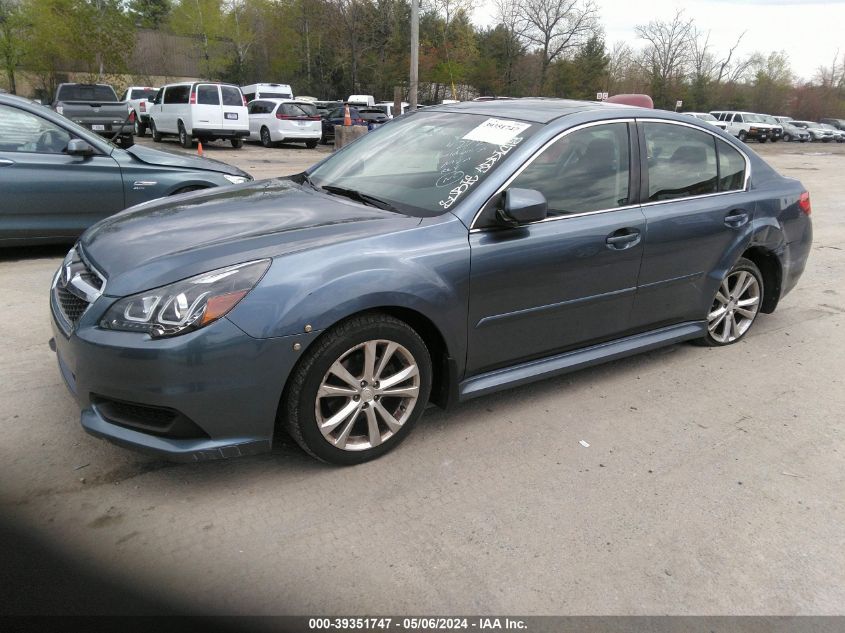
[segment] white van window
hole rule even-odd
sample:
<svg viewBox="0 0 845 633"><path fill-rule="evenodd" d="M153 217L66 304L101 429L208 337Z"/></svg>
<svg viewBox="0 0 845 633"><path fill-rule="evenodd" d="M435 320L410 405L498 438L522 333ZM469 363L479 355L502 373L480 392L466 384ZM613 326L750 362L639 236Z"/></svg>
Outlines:
<svg viewBox="0 0 845 633"><path fill-rule="evenodd" d="M220 98L217 85L201 85L197 87L197 103L204 105L220 105Z"/></svg>
<svg viewBox="0 0 845 633"><path fill-rule="evenodd" d="M191 87L187 85L168 86L164 96L164 104L187 104L189 101Z"/></svg>
<svg viewBox="0 0 845 633"><path fill-rule="evenodd" d="M239 89L233 86L221 86L223 106L243 106L244 103L242 95Z"/></svg>

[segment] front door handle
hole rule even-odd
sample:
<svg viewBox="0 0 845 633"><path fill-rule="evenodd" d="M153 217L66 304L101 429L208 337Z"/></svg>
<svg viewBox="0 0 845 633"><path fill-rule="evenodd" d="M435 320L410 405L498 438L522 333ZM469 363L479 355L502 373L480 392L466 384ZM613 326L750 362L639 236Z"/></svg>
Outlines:
<svg viewBox="0 0 845 633"><path fill-rule="evenodd" d="M10 166L14 164L15 164L14 161L6 159L0 159L0 166Z"/></svg>
<svg viewBox="0 0 845 633"><path fill-rule="evenodd" d="M609 248L616 250L623 250L634 246L640 242L641 236L639 229L629 227L616 230L606 237L606 243Z"/></svg>
<svg viewBox="0 0 845 633"><path fill-rule="evenodd" d="M724 220L725 225L731 228L740 228L748 222L749 218L749 214L743 210L739 209L736 209L729 212L726 216Z"/></svg>

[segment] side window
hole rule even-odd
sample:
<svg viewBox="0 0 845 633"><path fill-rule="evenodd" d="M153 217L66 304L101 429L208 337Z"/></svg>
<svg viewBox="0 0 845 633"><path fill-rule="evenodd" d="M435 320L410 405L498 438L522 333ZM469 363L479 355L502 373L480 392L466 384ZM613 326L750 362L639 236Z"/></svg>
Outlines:
<svg viewBox="0 0 845 633"><path fill-rule="evenodd" d="M163 96L164 94L165 88L161 88L157 92L153 101L154 104L161 104L163 100Z"/></svg>
<svg viewBox="0 0 845 633"><path fill-rule="evenodd" d="M718 173L715 146L715 137L705 132L693 128L680 125L659 123L643 123L648 155L648 178L649 184L648 201L659 201L715 193L717 189Z"/></svg>
<svg viewBox="0 0 845 633"><path fill-rule="evenodd" d="M548 203L550 217L616 208L628 204L630 162L628 125L624 123L612 123L582 129L563 136L544 151L511 183L511 187L534 189L543 193Z"/></svg>
<svg viewBox="0 0 845 633"><path fill-rule="evenodd" d="M69 133L45 119L28 112L10 106L0 105L0 151L9 152L59 154L64 152L71 137Z"/></svg>
<svg viewBox="0 0 845 633"><path fill-rule="evenodd" d="M257 102L252 102L248 104L248 114L258 114L257 108L258 104Z"/></svg>
<svg viewBox="0 0 845 633"><path fill-rule="evenodd" d="M737 123L743 123L743 117L742 115L737 113L734 117L734 121Z"/></svg>
<svg viewBox="0 0 845 633"><path fill-rule="evenodd" d="M256 93L252 92L253 93L244 93L244 97L247 101L248 102L252 101L256 99Z"/></svg>
<svg viewBox="0 0 845 633"><path fill-rule="evenodd" d="M717 140L716 144L718 149L719 175L719 191L726 191L743 190L745 185L745 177L746 163L744 158L740 152L723 141Z"/></svg>
<svg viewBox="0 0 845 633"><path fill-rule="evenodd" d="M197 104L204 105L220 105L220 97L217 85L211 85L208 84L204 85L199 85L196 90L197 92Z"/></svg>
<svg viewBox="0 0 845 633"><path fill-rule="evenodd" d="M188 103L190 90L190 86L177 85L168 87L164 96L164 104L179 104Z"/></svg>

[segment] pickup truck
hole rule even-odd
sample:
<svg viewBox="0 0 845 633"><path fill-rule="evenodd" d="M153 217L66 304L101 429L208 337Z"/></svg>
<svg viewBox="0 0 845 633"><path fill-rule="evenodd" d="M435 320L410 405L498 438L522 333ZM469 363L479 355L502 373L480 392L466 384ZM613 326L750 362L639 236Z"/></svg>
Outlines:
<svg viewBox="0 0 845 633"><path fill-rule="evenodd" d="M149 124L149 115L150 107L158 91L158 88L148 87L130 86L122 96L121 100L126 102L128 107L134 111L135 115L134 126L133 130L135 136L144 137Z"/></svg>
<svg viewBox="0 0 845 633"><path fill-rule="evenodd" d="M126 102L119 101L113 88L107 84L61 83L58 87L52 103L52 110L99 135L109 138L119 136L121 146L126 148L134 145L133 125L129 120L129 108Z"/></svg>

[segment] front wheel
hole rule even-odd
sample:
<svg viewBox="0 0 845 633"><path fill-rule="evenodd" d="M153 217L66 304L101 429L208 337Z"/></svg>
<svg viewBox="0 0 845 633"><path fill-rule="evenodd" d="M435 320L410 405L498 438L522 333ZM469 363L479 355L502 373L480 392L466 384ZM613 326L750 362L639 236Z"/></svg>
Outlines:
<svg viewBox="0 0 845 633"><path fill-rule="evenodd" d="M305 144L307 149L313 149L317 147L318 141L316 140L307 140Z"/></svg>
<svg viewBox="0 0 845 633"><path fill-rule="evenodd" d="M353 465L376 458L398 445L408 434L426 406L431 388L432 367L429 352L422 338L404 322L384 314L365 314L342 323L323 334L304 355L291 376L280 412L284 417L289 433L306 452L321 460L340 465Z"/></svg>
<svg viewBox="0 0 845 633"><path fill-rule="evenodd" d="M716 293L707 318L708 334L700 341L706 346L722 346L736 343L746 335L759 313L763 298L764 287L760 271L755 263L742 257L725 277Z"/></svg>
<svg viewBox="0 0 845 633"><path fill-rule="evenodd" d="M162 142L162 135L158 131L155 123L151 118L150 123L150 128L153 142L158 143Z"/></svg>
<svg viewBox="0 0 845 633"><path fill-rule="evenodd" d="M238 149L242 148L244 144L244 142L242 138L233 138L230 140L232 148Z"/></svg>
<svg viewBox="0 0 845 633"><path fill-rule="evenodd" d="M788 133L786 133L785 135L784 133L783 140L786 142L790 142L793 140L791 135Z"/></svg>
<svg viewBox="0 0 845 633"><path fill-rule="evenodd" d="M740 130L738 137L739 140L745 142L747 137L747 134L745 130Z"/></svg>

